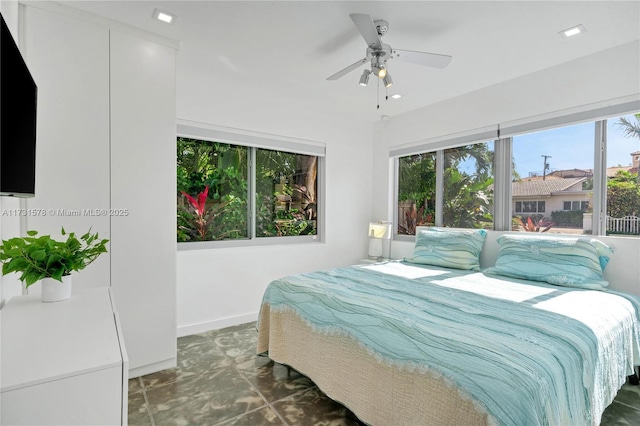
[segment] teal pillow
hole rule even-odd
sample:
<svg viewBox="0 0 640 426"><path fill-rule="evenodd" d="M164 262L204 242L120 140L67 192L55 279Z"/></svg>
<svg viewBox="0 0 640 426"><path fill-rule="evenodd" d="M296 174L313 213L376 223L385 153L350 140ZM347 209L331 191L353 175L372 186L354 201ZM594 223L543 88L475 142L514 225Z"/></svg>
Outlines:
<svg viewBox="0 0 640 426"><path fill-rule="evenodd" d="M589 239L589 243L594 246L598 255L601 268L604 272L604 270L609 261L609 255L613 254L613 250L607 245L598 240L594 239Z"/></svg>
<svg viewBox="0 0 640 426"><path fill-rule="evenodd" d="M406 262L469 270L480 270L479 257L487 232L481 229L475 230L463 230L431 227L421 229L416 233L416 241L413 256L404 259Z"/></svg>
<svg viewBox="0 0 640 426"><path fill-rule="evenodd" d="M556 285L594 289L602 289L608 286L608 282L603 279L603 270L612 251L607 245L597 240L580 238L559 238L544 236L503 235L496 240L500 246L495 266L484 270L485 273L529 280L545 282Z"/></svg>

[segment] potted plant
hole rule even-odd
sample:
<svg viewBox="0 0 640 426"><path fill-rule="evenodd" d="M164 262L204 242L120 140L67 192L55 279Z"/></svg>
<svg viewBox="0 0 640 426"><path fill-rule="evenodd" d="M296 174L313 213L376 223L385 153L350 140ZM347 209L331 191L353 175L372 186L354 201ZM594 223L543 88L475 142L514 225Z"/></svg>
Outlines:
<svg viewBox="0 0 640 426"><path fill-rule="evenodd" d="M17 237L2 241L0 248L0 262L2 262L2 274L5 275L13 272L21 273L19 279L27 288L37 282L42 280L42 302L53 302L68 299L71 294L71 273L83 269L98 258L100 254L107 252L106 245L108 239L99 239L98 233L92 234L90 230L79 238L73 233L68 233L62 228L61 232L63 236L67 236L66 241L57 241L53 239L49 235L39 236L37 231L27 231L27 237Z"/></svg>

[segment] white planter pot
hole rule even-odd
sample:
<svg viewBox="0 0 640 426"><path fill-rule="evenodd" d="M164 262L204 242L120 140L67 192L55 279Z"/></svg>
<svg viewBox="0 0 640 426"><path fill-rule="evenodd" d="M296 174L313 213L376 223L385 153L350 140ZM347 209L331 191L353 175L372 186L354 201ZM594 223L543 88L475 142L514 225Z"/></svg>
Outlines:
<svg viewBox="0 0 640 426"><path fill-rule="evenodd" d="M41 280L41 298L42 302L55 302L69 299L71 295L72 285L72 276L62 276L62 282L55 280L52 278L45 278Z"/></svg>

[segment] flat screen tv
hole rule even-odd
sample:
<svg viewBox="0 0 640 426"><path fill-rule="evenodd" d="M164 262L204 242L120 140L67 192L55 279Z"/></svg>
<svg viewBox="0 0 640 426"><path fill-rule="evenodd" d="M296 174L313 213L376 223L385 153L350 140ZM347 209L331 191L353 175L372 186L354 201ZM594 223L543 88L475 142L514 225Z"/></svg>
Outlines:
<svg viewBox="0 0 640 426"><path fill-rule="evenodd" d="M0 13L1 26L0 36L0 195L6 196L33 197L35 193L36 118L37 106L37 87L9 30L4 19Z"/></svg>

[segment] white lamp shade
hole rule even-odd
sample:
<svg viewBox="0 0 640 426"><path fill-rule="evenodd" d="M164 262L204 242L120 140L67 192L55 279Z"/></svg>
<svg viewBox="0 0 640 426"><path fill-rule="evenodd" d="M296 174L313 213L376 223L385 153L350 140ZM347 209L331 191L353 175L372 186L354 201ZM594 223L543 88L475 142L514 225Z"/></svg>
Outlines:
<svg viewBox="0 0 640 426"><path fill-rule="evenodd" d="M369 237L371 238L375 238L380 239L384 238L387 231L387 225L384 224L370 223L369 228Z"/></svg>
<svg viewBox="0 0 640 426"><path fill-rule="evenodd" d="M391 228L390 224L370 222L369 227L369 247L368 254L370 258L377 258L378 260L382 259L384 250L384 245L383 241L390 238L391 234Z"/></svg>

